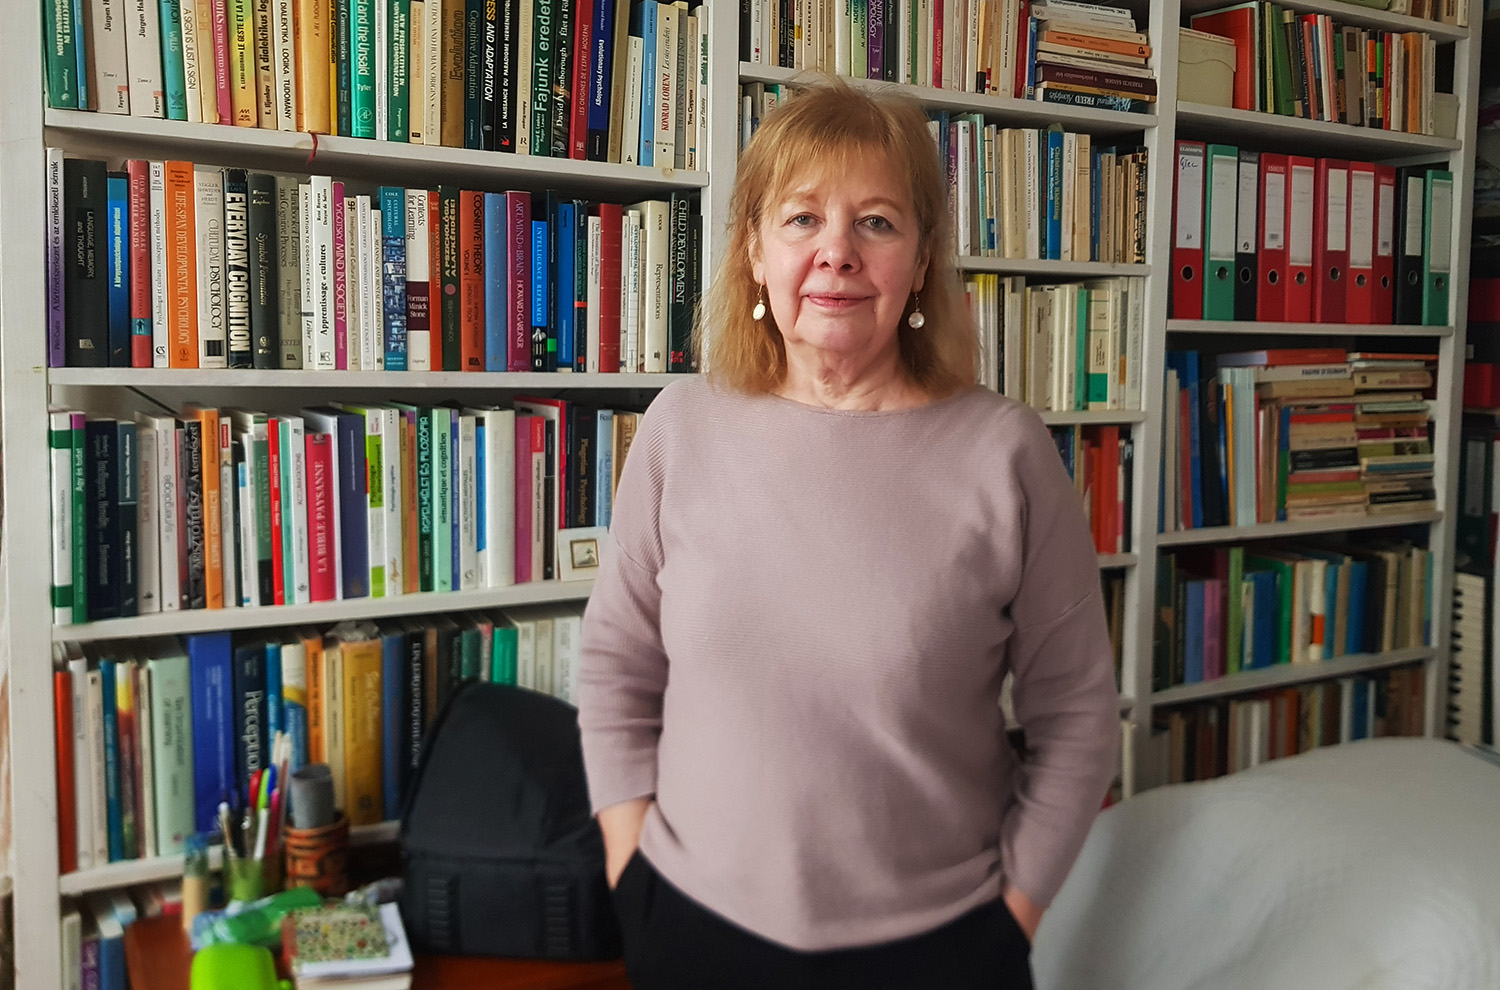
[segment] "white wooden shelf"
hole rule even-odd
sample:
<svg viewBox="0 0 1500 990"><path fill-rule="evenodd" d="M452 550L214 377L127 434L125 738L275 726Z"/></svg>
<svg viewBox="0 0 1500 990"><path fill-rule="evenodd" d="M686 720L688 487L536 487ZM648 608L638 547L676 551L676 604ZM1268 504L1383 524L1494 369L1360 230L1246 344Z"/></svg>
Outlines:
<svg viewBox="0 0 1500 990"><path fill-rule="evenodd" d="M1338 24L1374 28L1400 32L1424 32L1441 41L1455 41L1469 37L1471 28L1459 27L1370 7L1361 6L1347 0L1293 0L1285 5L1300 13L1318 13L1331 15ZM1189 15L1220 8L1224 5L1217 0L1182 0L1181 6L1184 14Z"/></svg>
<svg viewBox="0 0 1500 990"><path fill-rule="evenodd" d="M440 391L484 390L596 390L659 389L689 374L479 372L323 371L232 369L204 370L190 369L54 368L47 372L50 386L211 389L224 388L305 388L319 390L358 389L416 389Z"/></svg>
<svg viewBox="0 0 1500 990"><path fill-rule="evenodd" d="M1100 569L1128 568L1136 566L1138 562L1138 556L1133 553L1117 553L1113 554L1099 554L1098 561Z"/></svg>
<svg viewBox="0 0 1500 990"><path fill-rule="evenodd" d="M1128 424L1144 422L1147 414L1139 410L1075 410L1073 411L1048 411L1039 413L1044 423L1049 426L1078 425L1101 425Z"/></svg>
<svg viewBox="0 0 1500 990"><path fill-rule="evenodd" d="M94 891L106 890L182 877L185 856L179 855L120 861L103 866L61 875L58 882L58 892L64 896L76 896ZM400 824L394 820L374 825L353 827L350 831L350 844L354 846L376 845L395 841ZM220 869L222 860L222 846L214 846L209 849L211 869Z"/></svg>
<svg viewBox="0 0 1500 990"><path fill-rule="evenodd" d="M968 272L1049 277L1054 278L1099 278L1123 276L1145 277L1150 275L1150 266L1142 264L1127 264L1085 261L1071 261L1040 259L1011 259L982 256L961 256L956 260L960 271Z"/></svg>
<svg viewBox="0 0 1500 990"><path fill-rule="evenodd" d="M1452 325L1435 326L1377 324L1315 323L1185 320L1168 319L1166 330L1170 333L1214 334L1244 334L1290 336L1382 336L1405 337L1449 337L1455 332Z"/></svg>
<svg viewBox="0 0 1500 990"><path fill-rule="evenodd" d="M1042 127L1059 122L1070 130L1104 135L1136 132L1157 126L1156 114L1114 111L979 94L849 77L845 80L863 88L890 88L911 96L928 109L956 112L979 112L991 121L1007 121L1025 125ZM739 68L740 82L796 85L801 71L741 61Z"/></svg>
<svg viewBox="0 0 1500 990"><path fill-rule="evenodd" d="M1179 137L1220 139L1252 147L1268 146L1266 150L1282 150L1309 155L1336 154L1340 157L1383 159L1456 151L1463 146L1457 139L1384 130L1261 112L1179 102L1176 115Z"/></svg>
<svg viewBox="0 0 1500 990"><path fill-rule="evenodd" d="M1234 674L1208 681L1176 686L1151 693L1153 707L1186 703L1346 676L1429 660L1437 654L1433 647L1417 647L1378 653L1351 654L1316 662L1278 665Z"/></svg>
<svg viewBox="0 0 1500 990"><path fill-rule="evenodd" d="M1347 517L1266 523L1249 526L1226 526L1179 530L1156 534L1155 540L1157 547L1167 547L1250 540L1274 539L1333 533L1356 530L1430 524L1442 520L1443 514L1439 511L1426 511L1417 513Z"/></svg>
<svg viewBox="0 0 1500 990"><path fill-rule="evenodd" d="M593 580L575 581L540 581L508 587L454 592L430 592L379 598L361 598L288 606L185 610L51 627L53 641L76 642L275 627L292 625L336 623L345 620L376 619L441 612L452 612L582 600L590 596Z"/></svg>
<svg viewBox="0 0 1500 990"><path fill-rule="evenodd" d="M200 163L271 169L300 174L329 174L344 178L365 179L373 183L452 182L480 188L525 186L534 189L555 188L608 196L667 192L675 189L707 187L707 173L627 165L343 137L66 110L46 110L44 119L48 144L64 144L72 155L94 154L114 158L167 155Z"/></svg>

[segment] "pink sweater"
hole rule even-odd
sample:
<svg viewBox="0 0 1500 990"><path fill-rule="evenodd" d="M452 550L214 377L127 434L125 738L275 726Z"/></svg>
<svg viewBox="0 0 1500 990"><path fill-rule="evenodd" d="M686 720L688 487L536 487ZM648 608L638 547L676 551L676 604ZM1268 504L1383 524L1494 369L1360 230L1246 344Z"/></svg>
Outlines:
<svg viewBox="0 0 1500 990"><path fill-rule="evenodd" d="M662 875L693 899L746 929L795 949L820 950L893 940L935 928L998 896L1006 879L1045 906L1070 869L1117 767L1118 705L1096 558L1080 502L1044 425L1028 407L979 388L913 410L868 413L822 410L776 397L750 397L689 378L665 388L643 419L614 501L612 539L586 612L579 677L580 723L594 809L653 794L640 849ZM997 699L1006 672L1015 674L1014 706L1032 752L1022 763L1008 744Z"/></svg>

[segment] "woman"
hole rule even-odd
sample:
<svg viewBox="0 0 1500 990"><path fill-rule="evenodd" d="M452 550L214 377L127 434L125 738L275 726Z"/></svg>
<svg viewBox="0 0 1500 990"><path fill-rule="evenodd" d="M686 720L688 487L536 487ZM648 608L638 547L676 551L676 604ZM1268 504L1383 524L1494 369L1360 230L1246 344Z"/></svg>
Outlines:
<svg viewBox="0 0 1500 990"><path fill-rule="evenodd" d="M667 387L646 413L616 495L611 544L586 613L579 687L585 760L637 988L1030 987L1029 938L1079 850L1117 764L1117 700L1095 556L1080 503L1044 426L1030 409L976 386L977 338L953 268L946 183L922 110L910 101L828 80L772 113L741 156L725 260L709 296L709 377ZM1023 758L1009 747L997 698L1008 671L1029 749Z"/></svg>

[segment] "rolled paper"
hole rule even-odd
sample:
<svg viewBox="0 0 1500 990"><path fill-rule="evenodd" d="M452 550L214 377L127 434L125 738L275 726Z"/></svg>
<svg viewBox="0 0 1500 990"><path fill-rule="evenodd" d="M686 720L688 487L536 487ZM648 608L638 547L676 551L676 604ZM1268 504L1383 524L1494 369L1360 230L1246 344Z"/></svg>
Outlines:
<svg viewBox="0 0 1500 990"><path fill-rule="evenodd" d="M320 828L331 824L335 817L333 781L329 767L325 764L309 764L291 773L291 807L289 811L293 827L300 829Z"/></svg>

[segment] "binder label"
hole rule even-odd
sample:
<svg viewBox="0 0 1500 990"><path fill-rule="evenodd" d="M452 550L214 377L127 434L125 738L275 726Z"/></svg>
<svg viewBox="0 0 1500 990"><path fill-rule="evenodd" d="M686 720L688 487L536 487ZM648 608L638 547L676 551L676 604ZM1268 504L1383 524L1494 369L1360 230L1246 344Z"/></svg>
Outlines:
<svg viewBox="0 0 1500 990"><path fill-rule="evenodd" d="M1269 173L1265 176L1264 197L1264 232L1263 245L1265 250L1276 252L1285 248L1285 189L1286 177L1284 173Z"/></svg>
<svg viewBox="0 0 1500 990"><path fill-rule="evenodd" d="M1431 214L1429 222L1431 241L1429 248L1429 270L1433 272L1448 272L1451 267L1451 236L1453 197L1453 184L1451 179L1433 180L1431 191Z"/></svg>
<svg viewBox="0 0 1500 990"><path fill-rule="evenodd" d="M1346 170L1329 168L1328 173L1327 200L1326 204L1327 234L1327 250L1333 252L1342 252L1347 249L1348 231L1348 174Z"/></svg>
<svg viewBox="0 0 1500 990"><path fill-rule="evenodd" d="M1215 259L1227 258L1232 260L1235 252L1236 231L1234 221L1236 213L1234 206L1237 187L1237 157L1214 155L1212 165L1212 186L1210 201L1214 215L1209 224L1208 257Z"/></svg>
<svg viewBox="0 0 1500 990"><path fill-rule="evenodd" d="M1354 269L1367 269L1373 267L1373 219L1375 177L1373 171L1356 171L1351 177L1349 268Z"/></svg>
<svg viewBox="0 0 1500 990"><path fill-rule="evenodd" d="M1183 152L1178 154L1178 204L1197 204L1197 209L1176 209L1177 219L1175 246L1182 249L1202 249L1202 218L1201 207L1204 192L1203 153L1200 148L1192 152Z"/></svg>
<svg viewBox="0 0 1500 990"><path fill-rule="evenodd" d="M1423 216L1424 182L1421 175L1408 177L1407 209L1405 223L1404 255L1410 257L1421 257L1423 234L1422 226Z"/></svg>
<svg viewBox="0 0 1500 990"><path fill-rule="evenodd" d="M1313 262L1314 176L1314 167L1305 165L1298 165L1291 168L1290 240L1288 250L1290 265L1297 267L1310 267Z"/></svg>
<svg viewBox="0 0 1500 990"><path fill-rule="evenodd" d="M1376 254L1380 257L1388 257L1393 254L1394 218L1394 185L1387 183L1379 185L1377 193L1378 200L1377 211L1377 233Z"/></svg>
<svg viewBox="0 0 1500 990"><path fill-rule="evenodd" d="M1236 250L1239 253L1251 253L1255 252L1256 230L1256 221L1258 161L1240 161L1239 168Z"/></svg>

